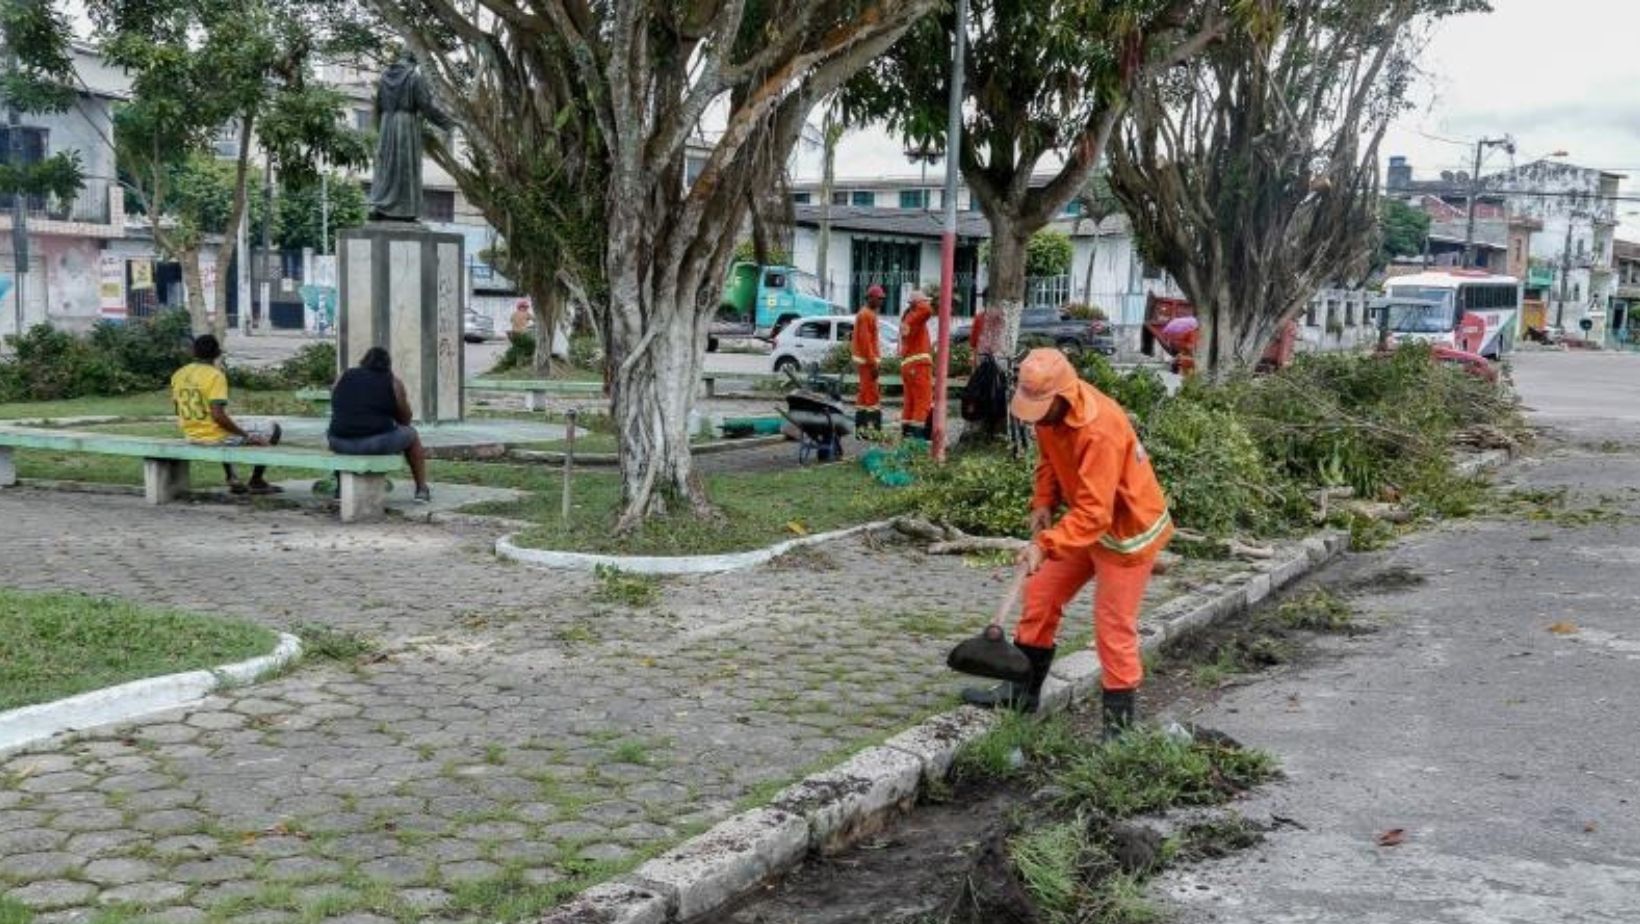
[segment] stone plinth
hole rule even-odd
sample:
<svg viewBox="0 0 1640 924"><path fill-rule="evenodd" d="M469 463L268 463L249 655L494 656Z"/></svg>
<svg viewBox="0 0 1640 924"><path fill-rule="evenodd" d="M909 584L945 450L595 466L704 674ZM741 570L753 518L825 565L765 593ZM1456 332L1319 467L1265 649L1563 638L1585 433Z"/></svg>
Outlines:
<svg viewBox="0 0 1640 924"><path fill-rule="evenodd" d="M390 351L393 371L404 382L415 420L426 422L460 421L464 415L463 383L464 373L462 308L464 240L460 235L434 232L417 223L374 222L339 234L339 278L338 351L341 368L351 368L370 347L381 346Z"/></svg>

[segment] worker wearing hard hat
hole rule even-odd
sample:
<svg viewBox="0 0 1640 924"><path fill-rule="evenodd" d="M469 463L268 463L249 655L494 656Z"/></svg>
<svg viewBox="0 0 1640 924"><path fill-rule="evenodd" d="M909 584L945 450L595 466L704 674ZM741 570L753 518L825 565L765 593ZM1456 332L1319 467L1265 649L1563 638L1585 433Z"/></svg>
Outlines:
<svg viewBox="0 0 1640 924"><path fill-rule="evenodd" d="M852 360L860 381L859 393L856 400L855 427L856 433L862 435L880 433L882 427L881 396L879 380L880 366L880 350L878 312L885 298L883 286L873 284L866 291L866 305L860 308L855 317L851 344Z"/></svg>
<svg viewBox="0 0 1640 924"><path fill-rule="evenodd" d="M927 295L919 291L911 295L909 307L901 320L899 345L903 391L903 406L901 418L902 435L927 440L931 437L930 420L933 398L933 356L929 325L932 314L930 301Z"/></svg>
<svg viewBox="0 0 1640 924"><path fill-rule="evenodd" d="M1097 652L1102 669L1104 726L1109 737L1134 723L1134 696L1143 676L1138 629L1139 611L1156 557L1172 537L1173 527L1165 498L1147 454L1121 405L1082 379L1058 349L1036 349L1021 362L1010 410L1015 417L1034 425L1039 451L1030 519L1032 541L1019 552L1019 564L1028 572L1024 608L1014 640L1033 665L1033 677L1023 690L1017 685L965 692L965 698L976 704L1034 709L1055 653L1055 640L1065 605L1096 575L1094 618Z"/></svg>

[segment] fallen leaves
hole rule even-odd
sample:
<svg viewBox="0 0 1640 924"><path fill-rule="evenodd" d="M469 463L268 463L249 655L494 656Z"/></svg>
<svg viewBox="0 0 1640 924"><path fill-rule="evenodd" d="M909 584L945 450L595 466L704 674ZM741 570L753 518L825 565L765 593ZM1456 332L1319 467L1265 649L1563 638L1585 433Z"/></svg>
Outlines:
<svg viewBox="0 0 1640 924"><path fill-rule="evenodd" d="M1404 829L1400 828L1391 828L1379 834L1376 839L1376 844L1381 847L1392 847L1401 845L1404 842L1406 834Z"/></svg>
<svg viewBox="0 0 1640 924"><path fill-rule="evenodd" d="M1550 624L1547 628L1549 632L1558 635L1570 635L1575 634L1579 631L1578 627L1575 623L1568 621L1562 620Z"/></svg>

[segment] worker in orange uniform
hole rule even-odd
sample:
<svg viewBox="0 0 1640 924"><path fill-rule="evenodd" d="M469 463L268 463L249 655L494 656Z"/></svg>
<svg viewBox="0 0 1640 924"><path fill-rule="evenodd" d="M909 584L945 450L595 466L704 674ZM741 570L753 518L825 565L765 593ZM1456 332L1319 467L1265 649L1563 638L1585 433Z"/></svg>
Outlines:
<svg viewBox="0 0 1640 924"><path fill-rule="evenodd" d="M878 312L885 298L883 286L873 284L866 292L866 305L860 308L855 317L851 345L852 359L860 381L859 391L856 402L855 424L856 434L879 433L882 429L881 396L879 381L880 351Z"/></svg>
<svg viewBox="0 0 1640 924"><path fill-rule="evenodd" d="M1143 676L1138 629L1139 611L1156 557L1174 534L1167 503L1146 452L1121 406L1080 377L1058 349L1035 349L1021 363L1011 412L1034 426L1040 452L1029 524L1034 539L1019 552L1018 563L1027 573L1023 611L1014 639L1033 667L1028 684L966 691L963 697L973 704L1035 710L1055 652L1055 639L1066 604L1096 575L1094 618L1097 652L1102 668L1104 730L1112 738L1134 722L1134 696Z"/></svg>
<svg viewBox="0 0 1640 924"><path fill-rule="evenodd" d="M933 359L929 325L932 313L929 297L920 291L911 296L909 307L901 319L899 345L901 364L900 370L904 394L901 421L902 436L915 437L925 440L931 439L930 419L933 399Z"/></svg>

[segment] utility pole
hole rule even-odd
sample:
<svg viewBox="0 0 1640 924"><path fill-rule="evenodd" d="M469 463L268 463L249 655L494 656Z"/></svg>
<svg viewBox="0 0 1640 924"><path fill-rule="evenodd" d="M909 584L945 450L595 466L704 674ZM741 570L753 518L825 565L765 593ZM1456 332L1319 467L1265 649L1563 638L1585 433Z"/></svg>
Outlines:
<svg viewBox="0 0 1640 924"><path fill-rule="evenodd" d="M957 200L961 143L964 70L968 0L957 0L954 45L948 105L948 123L945 144L944 222L941 246L941 276L938 337L931 430L932 455L936 462L944 462L946 446L947 389L951 351L952 308L954 297L954 275L958 218Z"/></svg>
<svg viewBox="0 0 1640 924"><path fill-rule="evenodd" d="M1468 268L1473 266L1475 261L1475 248L1474 244L1477 196L1479 191L1483 152L1486 147L1503 147L1510 155L1516 151L1512 137L1505 135L1499 138L1481 138L1476 144L1473 173L1470 178L1470 187L1467 199L1467 215L1466 232L1462 263L1463 267Z"/></svg>
<svg viewBox="0 0 1640 924"><path fill-rule="evenodd" d="M1568 297L1568 291L1573 223L1575 219L1575 214L1568 214L1567 229L1563 249L1561 263L1561 276L1560 295L1556 318L1556 326L1561 329L1561 335L1564 336L1564 316L1566 304Z"/></svg>
<svg viewBox="0 0 1640 924"><path fill-rule="evenodd" d="M20 338L24 334L25 312L25 282L29 261L26 195L20 190L13 190L12 195L12 235L14 262L15 316L14 334ZM25 154L25 149L20 123L20 114L10 98L6 99L7 146L7 162L20 174ZM15 75L17 71L16 51L8 45L5 56L5 68L7 75Z"/></svg>
<svg viewBox="0 0 1640 924"><path fill-rule="evenodd" d="M264 218L262 232L262 281L259 288L260 304L260 324L271 330L270 310L271 306L271 227L273 220L272 204L273 186L271 152L266 153L263 190Z"/></svg>

